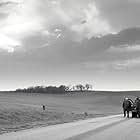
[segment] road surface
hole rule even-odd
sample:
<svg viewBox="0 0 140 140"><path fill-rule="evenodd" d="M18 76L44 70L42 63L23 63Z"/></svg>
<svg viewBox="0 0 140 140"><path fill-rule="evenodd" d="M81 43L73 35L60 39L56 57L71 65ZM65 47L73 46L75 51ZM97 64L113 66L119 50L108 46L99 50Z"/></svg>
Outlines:
<svg viewBox="0 0 140 140"><path fill-rule="evenodd" d="M0 135L0 140L132 140L132 139L136 140L140 140L140 119L133 118L125 118L124 119L122 115L113 115L115 116L110 116L106 117L96 118L80 121L69 123L61 124L47 127L37 128L15 132Z"/></svg>

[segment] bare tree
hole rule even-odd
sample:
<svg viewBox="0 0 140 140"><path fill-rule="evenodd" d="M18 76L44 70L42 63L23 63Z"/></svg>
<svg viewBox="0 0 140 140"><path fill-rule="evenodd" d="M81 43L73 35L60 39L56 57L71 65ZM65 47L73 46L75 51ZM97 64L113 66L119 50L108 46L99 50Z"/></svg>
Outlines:
<svg viewBox="0 0 140 140"><path fill-rule="evenodd" d="M90 84L85 84L86 91L87 90L92 89L92 85Z"/></svg>
<svg viewBox="0 0 140 140"><path fill-rule="evenodd" d="M79 84L75 86L77 90L82 91L86 88L81 84Z"/></svg>

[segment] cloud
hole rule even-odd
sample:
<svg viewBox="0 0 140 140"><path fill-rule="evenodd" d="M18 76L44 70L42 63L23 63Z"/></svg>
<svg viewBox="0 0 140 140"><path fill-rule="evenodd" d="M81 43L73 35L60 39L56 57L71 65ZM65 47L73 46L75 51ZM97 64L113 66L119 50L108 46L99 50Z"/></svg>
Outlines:
<svg viewBox="0 0 140 140"><path fill-rule="evenodd" d="M81 24L80 21L77 25L76 22L72 27L73 30L78 32L80 34L84 36L87 36L89 38L93 36L101 36L109 33L113 33L114 32L111 26L104 18L100 16L100 12L97 8L95 3L90 3L88 6L88 8L83 10L83 15L86 15L83 18L83 19L85 22Z"/></svg>
<svg viewBox="0 0 140 140"><path fill-rule="evenodd" d="M118 0L108 0L104 1L100 0L95 0L97 6L100 11L102 16L107 19L109 23L110 23L112 27L118 31L122 30L126 28L139 27L140 23L139 15L140 9L140 2L137 0L124 0L126 1Z"/></svg>
<svg viewBox="0 0 140 140"><path fill-rule="evenodd" d="M104 35L109 33L113 31L110 25L107 21L107 20L103 18L100 16L100 12L97 8L95 3L94 3L89 0L85 2L84 0L70 1L66 1L62 0L58 1L42 0L11 0L9 1L3 1L1 4L0 11L0 15L2 19L0 25L0 30L1 34L19 42L24 47L22 44L22 40L25 38L33 36L37 33L39 34L40 33L47 30L49 32L54 26L61 25L65 26L65 27L74 32L75 32L77 40L89 37L96 36ZM81 24L81 23L83 20L87 21L83 24ZM58 38L60 37L60 33L57 37Z"/></svg>
<svg viewBox="0 0 140 140"><path fill-rule="evenodd" d="M20 45L20 43L15 40L13 40L7 37L8 36L0 35L0 40L1 38L0 45L0 51L5 51L3 50L7 51L6 50L10 53L14 52L15 48L18 48Z"/></svg>
<svg viewBox="0 0 140 140"><path fill-rule="evenodd" d="M108 51L108 52L113 53L130 53L139 51L140 53L140 45L136 45L132 46L127 44L122 46L116 46L118 47L114 46L116 47L111 46L109 50Z"/></svg>
<svg viewBox="0 0 140 140"><path fill-rule="evenodd" d="M22 48L28 50L32 49L33 47L38 48L46 45L55 46L61 44L61 46L68 46L72 48L65 47L70 50L74 50L78 53L78 49L73 48L73 46L81 46L82 54L84 54L84 51L88 53L88 50L85 51L85 46L83 49L82 46L89 45L90 47L93 43L95 46L92 50L101 50L102 42L106 43L103 48L107 48L111 46L118 46L124 44L130 44L131 40L133 45L134 41L139 41L139 30L138 34L133 30L124 31L125 35L124 36L122 31L117 34L118 31L131 26L127 24L131 24L133 26L137 26L132 19L130 12L128 12L127 5L129 8L132 4L132 9L134 9L134 14L137 14L134 8L138 7L135 1L133 4L129 1L125 2L120 1L108 0L105 2L100 1L82 0L73 0L69 1L61 0L58 1L54 0L12 0L1 3L0 14L1 19L0 28L1 35L6 37L19 43ZM36 39L36 44L32 41ZM62 31L55 32L57 29ZM67 33L65 29L62 28L66 28L68 31ZM100 38L101 44L99 41L98 36ZM120 27L116 26L117 23ZM119 13L122 12L122 14ZM133 33L130 32L133 31ZM72 45L69 44L72 43Z"/></svg>
<svg viewBox="0 0 140 140"><path fill-rule="evenodd" d="M42 84L42 81L49 83L51 81L59 81L57 82L66 81L72 81L77 82L77 79L83 81L89 80L92 81L93 79L98 81L100 83L104 79L103 85L110 79L109 87L113 80L114 85L118 84L126 78L132 81L132 78L127 78L135 73L134 79L138 77L140 66L140 61L139 57L140 55L140 51L134 51L139 49L139 39L137 35L139 35L139 29L134 29L124 30L116 34L112 34L106 35L99 37L86 38L81 41L75 40L75 32L66 27L61 25L58 25L48 32L47 29L45 34L41 32L26 38L22 41L27 48L26 50L19 51L15 53L2 53L0 56L1 76L3 76L3 79L15 79L19 82L25 81L25 83L28 78L30 85L32 80L34 85L34 81L38 82ZM62 34L58 39L57 36L60 32ZM116 79L119 79L117 84ZM49 37L49 42L47 41Z"/></svg>
<svg viewBox="0 0 140 140"><path fill-rule="evenodd" d="M125 82L131 81L127 86L135 85L135 79L139 80L137 75L139 74L140 66L140 27L139 29L140 21L139 15L140 11L140 4L138 0L105 0L107 1L99 0L21 0L1 0L0 5L0 51L1 83L5 84L6 90L8 81L10 86L15 84L15 88L18 84L23 85L28 85L35 84L34 82L42 84L46 83L53 84L57 81L60 82L67 82L71 81L75 82L93 80L93 77L96 82L104 87L108 84L108 87L112 87L117 85L126 86Z"/></svg>
<svg viewBox="0 0 140 140"><path fill-rule="evenodd" d="M133 69L140 66L140 57L135 58L131 59L130 59L118 61L114 61L109 64L112 65L112 68L117 70L121 70L132 69L133 67Z"/></svg>
<svg viewBox="0 0 140 140"><path fill-rule="evenodd" d="M75 40L75 36L77 36L74 31L72 31L64 26L55 26L58 28L53 28L50 32L46 31L45 36L43 32L42 35L38 34L34 35L29 38L28 37L22 42L26 43L23 45L26 46L28 51L24 54L27 57L23 59L26 59L32 63L39 63L52 67L67 67L71 65L75 65L80 67L82 66L88 69L91 68L98 70L104 68L108 70L110 67L110 69L114 69L122 67L129 60L133 60L139 57L140 53L139 44L139 37L140 32L139 28L135 28L124 30L116 34L112 34L106 35L99 37L86 38L81 41L79 41ZM58 38L56 37L60 34L62 35ZM37 47L40 46L42 47ZM25 54L27 53L28 55Z"/></svg>

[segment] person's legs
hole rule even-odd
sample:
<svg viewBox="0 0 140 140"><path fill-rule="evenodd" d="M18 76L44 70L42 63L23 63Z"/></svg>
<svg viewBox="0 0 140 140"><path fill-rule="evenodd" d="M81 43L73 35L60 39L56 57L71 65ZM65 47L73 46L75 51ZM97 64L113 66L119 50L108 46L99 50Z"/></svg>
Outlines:
<svg viewBox="0 0 140 140"><path fill-rule="evenodd" d="M126 116L126 111L127 110L123 109L124 115L125 118Z"/></svg>
<svg viewBox="0 0 140 140"><path fill-rule="evenodd" d="M129 110L127 110L127 118L129 118Z"/></svg>

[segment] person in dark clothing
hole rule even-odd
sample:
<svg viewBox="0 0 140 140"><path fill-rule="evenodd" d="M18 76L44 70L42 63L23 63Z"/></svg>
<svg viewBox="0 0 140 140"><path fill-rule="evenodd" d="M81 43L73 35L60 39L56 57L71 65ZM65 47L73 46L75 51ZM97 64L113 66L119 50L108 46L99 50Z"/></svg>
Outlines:
<svg viewBox="0 0 140 140"><path fill-rule="evenodd" d="M135 101L135 104L137 112L138 117L140 118L140 97L137 97Z"/></svg>
<svg viewBox="0 0 140 140"><path fill-rule="evenodd" d="M133 101L131 99L125 98L123 102L122 108L123 106L124 117L126 117L126 113L127 111L127 116L129 119L129 111L131 111L133 105Z"/></svg>
<svg viewBox="0 0 140 140"><path fill-rule="evenodd" d="M135 103L136 105L138 100L139 102L140 98L140 97L137 97L135 100Z"/></svg>

